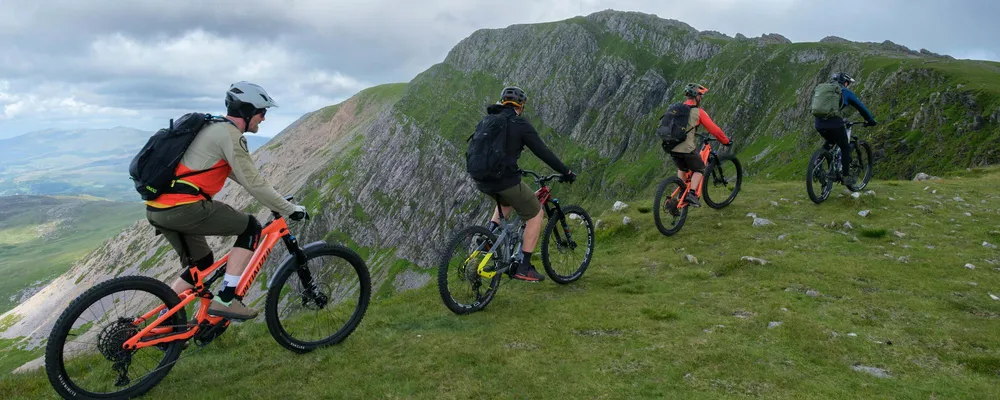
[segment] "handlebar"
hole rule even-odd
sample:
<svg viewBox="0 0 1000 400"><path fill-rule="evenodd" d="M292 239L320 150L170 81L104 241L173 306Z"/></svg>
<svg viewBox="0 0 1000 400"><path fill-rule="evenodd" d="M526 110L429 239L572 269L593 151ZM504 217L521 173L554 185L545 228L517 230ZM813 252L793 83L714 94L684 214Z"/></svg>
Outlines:
<svg viewBox="0 0 1000 400"><path fill-rule="evenodd" d="M537 184L542 185L550 181L558 178L562 176L562 174L555 174L546 176L542 176L537 173L533 171L527 170L519 170L520 174L523 176L532 176Z"/></svg>

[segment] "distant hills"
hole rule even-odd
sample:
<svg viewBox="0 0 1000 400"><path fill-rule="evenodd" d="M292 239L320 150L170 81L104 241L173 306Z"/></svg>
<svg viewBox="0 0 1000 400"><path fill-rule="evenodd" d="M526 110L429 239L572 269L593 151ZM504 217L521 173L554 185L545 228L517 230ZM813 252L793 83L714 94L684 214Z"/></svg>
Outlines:
<svg viewBox="0 0 1000 400"><path fill-rule="evenodd" d="M50 129L32 132L0 141L3 156L0 160L0 196L20 194L41 195L89 195L116 200L129 201L138 200L128 176L128 166L133 156L145 143L152 132L125 127L117 127L109 129ZM270 141L269 137L246 135L251 152Z"/></svg>

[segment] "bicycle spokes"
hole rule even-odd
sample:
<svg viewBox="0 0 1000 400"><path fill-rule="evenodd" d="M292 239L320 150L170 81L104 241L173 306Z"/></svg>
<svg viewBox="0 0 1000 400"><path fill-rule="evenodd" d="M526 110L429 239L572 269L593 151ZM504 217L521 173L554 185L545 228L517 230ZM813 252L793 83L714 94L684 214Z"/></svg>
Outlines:
<svg viewBox="0 0 1000 400"><path fill-rule="evenodd" d="M332 255L324 255L310 258L307 265L299 268L296 272L299 279L290 278L284 281L280 289L276 311L278 317L282 322L282 328L291 336L303 342L314 342L324 340L330 333L330 327L345 326L352 316L359 303L357 294L360 289L361 282L352 265L345 259Z"/></svg>

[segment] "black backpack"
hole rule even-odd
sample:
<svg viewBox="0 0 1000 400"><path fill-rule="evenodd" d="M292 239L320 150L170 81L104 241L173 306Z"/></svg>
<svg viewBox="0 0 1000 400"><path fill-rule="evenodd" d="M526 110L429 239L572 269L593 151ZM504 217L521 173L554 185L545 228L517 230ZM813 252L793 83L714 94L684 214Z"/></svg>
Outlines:
<svg viewBox="0 0 1000 400"><path fill-rule="evenodd" d="M687 126L689 122L691 109L692 107L683 103L675 103L669 107L665 113L661 118L660 125L656 130L657 134L663 142L664 149L670 149L684 142L687 138L688 131Z"/></svg>
<svg viewBox="0 0 1000 400"><path fill-rule="evenodd" d="M175 180L209 171L210 170L196 171L176 176L176 169L186 150L202 129L210 123L228 121L221 117L214 117L209 114L197 113L188 113L175 120L171 119L169 127L158 130L131 161L129 169L130 177L134 182L135 189L141 196L143 200L153 200L165 193L177 193L198 194L210 199L204 192L189 185L172 185Z"/></svg>
<svg viewBox="0 0 1000 400"><path fill-rule="evenodd" d="M486 115L477 125L475 131L468 139L469 143L466 154L466 163L467 171L475 181L489 181L498 180L510 169L506 162L507 158L506 149L508 130L508 117L502 113Z"/></svg>

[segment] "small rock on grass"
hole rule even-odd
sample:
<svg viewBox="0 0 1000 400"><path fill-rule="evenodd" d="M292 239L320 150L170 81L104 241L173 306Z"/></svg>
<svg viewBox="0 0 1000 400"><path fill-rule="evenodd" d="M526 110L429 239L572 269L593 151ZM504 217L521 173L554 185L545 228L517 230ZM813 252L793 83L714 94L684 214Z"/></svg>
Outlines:
<svg viewBox="0 0 1000 400"><path fill-rule="evenodd" d="M765 226L774 224L773 222L767 219L754 217L753 223L752 226L757 227Z"/></svg>
<svg viewBox="0 0 1000 400"><path fill-rule="evenodd" d="M997 247L997 246L990 243L984 241L982 244L983 247L991 248L992 249L996 249Z"/></svg>
<svg viewBox="0 0 1000 400"><path fill-rule="evenodd" d="M748 256L744 256L740 258L742 259L740 260L761 265L766 265L768 262L765 260L758 258Z"/></svg>
<svg viewBox="0 0 1000 400"><path fill-rule="evenodd" d="M993 300L998 301L1000 301L1000 297L997 296L991 293L988 293L990 298Z"/></svg>
<svg viewBox="0 0 1000 400"><path fill-rule="evenodd" d="M624 216L622 221L624 225L629 225L632 221L632 219L628 216Z"/></svg>
<svg viewBox="0 0 1000 400"><path fill-rule="evenodd" d="M612 209L613 211L618 212L623 210L629 206L625 203L620 201L616 201L613 206Z"/></svg>
<svg viewBox="0 0 1000 400"><path fill-rule="evenodd" d="M851 367L854 371L864 372L879 378L890 378L891 376L884 369L856 364Z"/></svg>
<svg viewBox="0 0 1000 400"><path fill-rule="evenodd" d="M696 257L692 255L689 254L685 256L688 262L694 264L698 264L698 261Z"/></svg>
<svg viewBox="0 0 1000 400"><path fill-rule="evenodd" d="M783 324L779 321L770 321L768 325L768 329L773 329Z"/></svg>
<svg viewBox="0 0 1000 400"><path fill-rule="evenodd" d="M898 231L894 231L894 235L900 238L902 238L906 236L906 234L902 232Z"/></svg>
<svg viewBox="0 0 1000 400"><path fill-rule="evenodd" d="M975 266L973 264L969 263L967 263L966 265L965 263L965 268L970 269L975 269Z"/></svg>
<svg viewBox="0 0 1000 400"><path fill-rule="evenodd" d="M806 293L807 296L812 297L819 297L820 295L820 293L818 291L810 289Z"/></svg>
<svg viewBox="0 0 1000 400"><path fill-rule="evenodd" d="M859 212L858 211L858 215L864 218L865 217L869 216L871 212L870 210L863 210Z"/></svg>

